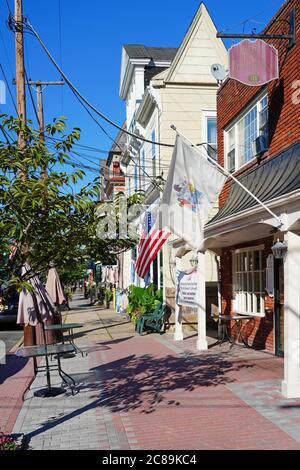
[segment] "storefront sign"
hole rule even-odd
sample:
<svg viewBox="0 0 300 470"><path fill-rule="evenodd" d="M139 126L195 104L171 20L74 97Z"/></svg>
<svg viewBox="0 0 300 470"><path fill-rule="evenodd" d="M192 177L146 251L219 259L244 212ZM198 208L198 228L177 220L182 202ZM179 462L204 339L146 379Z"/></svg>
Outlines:
<svg viewBox="0 0 300 470"><path fill-rule="evenodd" d="M278 78L279 76L279 66L278 51L271 45L259 39L254 41L246 39L231 47L229 51L229 77L249 86L260 86Z"/></svg>
<svg viewBox="0 0 300 470"><path fill-rule="evenodd" d="M178 271L177 276L177 290L176 303L181 306L187 306L193 308L197 308L198 306L197 298L198 284L198 276L197 269L186 271Z"/></svg>

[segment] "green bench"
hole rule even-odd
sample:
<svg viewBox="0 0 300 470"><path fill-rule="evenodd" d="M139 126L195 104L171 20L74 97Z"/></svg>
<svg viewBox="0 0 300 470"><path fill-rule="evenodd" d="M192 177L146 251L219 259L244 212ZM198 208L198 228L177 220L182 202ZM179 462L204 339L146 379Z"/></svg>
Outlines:
<svg viewBox="0 0 300 470"><path fill-rule="evenodd" d="M136 324L136 332L142 335L144 331L155 331L160 333L165 332L166 324L168 321L167 315L168 311L168 306L165 304L159 303L152 314L145 314L140 316ZM163 326L164 328L162 332Z"/></svg>

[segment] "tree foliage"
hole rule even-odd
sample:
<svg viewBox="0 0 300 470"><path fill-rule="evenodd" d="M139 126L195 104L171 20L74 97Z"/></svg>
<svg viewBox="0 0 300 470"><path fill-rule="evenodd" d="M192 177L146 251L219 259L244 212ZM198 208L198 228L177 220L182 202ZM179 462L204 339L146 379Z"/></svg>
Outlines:
<svg viewBox="0 0 300 470"><path fill-rule="evenodd" d="M80 129L74 128L70 133L66 133L65 118L55 119L52 124L46 125L45 138L41 139L40 133L33 129L30 122L24 122L9 116L1 115L0 129L5 138L0 142L0 269L0 284L5 279L6 283L22 287L20 280L20 268L25 261L29 262L33 272L45 272L51 261L59 268L75 266L91 258L109 265L114 261L112 254L132 245L132 241L100 240L96 237L97 218L95 212L98 203L99 187L99 177L76 192L73 187L86 175L71 161L72 147L80 138ZM13 261L9 261L10 246L15 241L18 248ZM26 143L23 149L18 147L18 135L21 129ZM72 171L65 171L66 164L72 164Z"/></svg>

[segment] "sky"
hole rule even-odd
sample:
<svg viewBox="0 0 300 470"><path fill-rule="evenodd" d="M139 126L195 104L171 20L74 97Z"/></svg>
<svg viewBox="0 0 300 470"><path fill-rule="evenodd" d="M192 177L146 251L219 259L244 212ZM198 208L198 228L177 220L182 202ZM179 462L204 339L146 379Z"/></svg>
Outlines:
<svg viewBox="0 0 300 470"><path fill-rule="evenodd" d="M120 125L125 121L125 104L119 97L120 66L122 45L127 43L144 44L150 46L175 47L179 46L200 4L200 0L152 0L148 2L133 0L116 0L112 1L94 0L23 0L24 8L24 16L28 18L68 77L86 98L98 109ZM43 94L44 98L45 121L49 123L56 117L63 115L68 118L68 128L79 127L82 131L81 144L99 149L99 153L82 150L87 156L76 157L88 166L99 167L99 158L104 158L112 143L101 131L78 102L66 85L46 87ZM215 23L218 30L229 32L242 32L251 33L255 27L259 33L285 1L283 0L253 0L246 2L235 0L205 0L205 4ZM26 33L25 38L25 62L28 77L34 80L58 81L62 78L46 56L35 38ZM0 0L0 60L10 84L15 75L15 55L14 34L7 28L8 6L13 9L13 0ZM14 114L12 100L7 92L7 103L0 107L1 113ZM27 92L27 116L36 123L29 95ZM100 120L113 139L119 131ZM84 182L91 180L97 174L88 172ZM229 48L233 40L227 40L226 44ZM12 92L15 96L15 87L11 85ZM0 69L0 80L4 79Z"/></svg>

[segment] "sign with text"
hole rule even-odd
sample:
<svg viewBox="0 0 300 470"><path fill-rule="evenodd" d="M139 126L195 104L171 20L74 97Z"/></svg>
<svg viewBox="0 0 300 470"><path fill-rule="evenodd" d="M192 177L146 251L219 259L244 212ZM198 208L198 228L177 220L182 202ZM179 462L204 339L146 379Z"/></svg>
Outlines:
<svg viewBox="0 0 300 470"><path fill-rule="evenodd" d="M177 288L176 303L181 306L185 306L193 308L197 308L198 306L197 298L198 284L198 274L197 269L186 271L177 271Z"/></svg>
<svg viewBox="0 0 300 470"><path fill-rule="evenodd" d="M277 49L271 45L259 39L254 41L246 39L231 47L229 51L229 77L249 86L260 86L278 78L279 76L279 62Z"/></svg>

